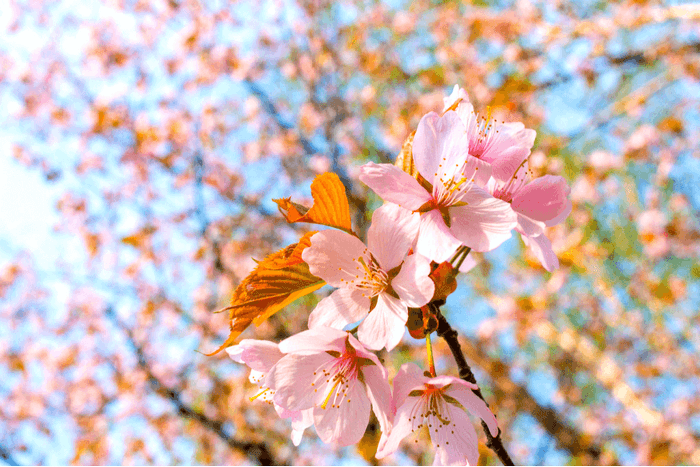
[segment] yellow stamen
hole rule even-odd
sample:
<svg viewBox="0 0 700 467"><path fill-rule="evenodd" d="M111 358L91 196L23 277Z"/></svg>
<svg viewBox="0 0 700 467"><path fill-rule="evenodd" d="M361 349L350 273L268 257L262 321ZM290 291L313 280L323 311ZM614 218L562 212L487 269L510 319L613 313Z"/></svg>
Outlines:
<svg viewBox="0 0 700 467"><path fill-rule="evenodd" d="M270 388L267 388L265 389L256 395L249 398L249 399L251 402L263 395L267 392L270 391Z"/></svg>
<svg viewBox="0 0 700 467"><path fill-rule="evenodd" d="M335 382L328 394L326 398L321 407L325 409L332 396L335 391L335 390L340 383L342 378L338 378Z"/></svg>

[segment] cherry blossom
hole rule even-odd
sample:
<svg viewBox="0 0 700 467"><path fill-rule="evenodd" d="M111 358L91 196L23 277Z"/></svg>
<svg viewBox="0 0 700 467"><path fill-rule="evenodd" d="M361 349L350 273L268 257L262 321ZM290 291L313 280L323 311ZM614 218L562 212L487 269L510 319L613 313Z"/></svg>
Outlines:
<svg viewBox="0 0 700 467"><path fill-rule="evenodd" d="M558 259L553 251L551 243L544 233L546 227L555 225L563 222L572 210L572 204L568 197L571 191L565 179L560 176L545 175L528 183L528 162L524 161L506 182L500 182L493 178L489 181L488 188L493 196L509 203L512 209L517 215L517 229L524 241L546 270L551 271L559 267Z"/></svg>
<svg viewBox="0 0 700 467"><path fill-rule="evenodd" d="M285 418L290 418L292 423L292 431L291 438L295 447L300 444L305 429L313 424L312 412L308 410L301 410L291 411L284 408L274 402L275 391L265 385L266 375L270 370L284 355L275 343L268 341L249 339L245 339L238 344L227 348L226 351L233 360L239 363L245 364L252 369L249 376L250 382L261 387L261 391L251 398L272 404L280 417Z"/></svg>
<svg viewBox="0 0 700 467"><path fill-rule="evenodd" d="M536 131L525 128L524 124L517 122L508 123L497 121L491 117L490 113L486 116L480 115L475 111L465 91L456 84L450 96L444 99L445 110L454 108L465 126L468 139L468 154L492 165L492 175L496 180L505 181L529 155L536 136Z"/></svg>
<svg viewBox="0 0 700 467"><path fill-rule="evenodd" d="M387 378L387 372L373 353L367 351L361 343L347 332L323 326L319 326L291 337L279 343L279 349L285 354L270 371L266 378L266 384L275 390L274 402L291 411L301 411L312 410L314 424L319 437L325 442L344 446L357 443L365 433L372 407L384 433L390 428L393 417L391 391Z"/></svg>
<svg viewBox="0 0 700 467"><path fill-rule="evenodd" d="M417 252L437 262L444 262L462 243L476 251L490 251L512 236L510 232L516 225L516 217L507 203L495 198L483 188L491 176L491 165L468 154L469 142L460 118L455 111L448 111L441 117L433 112L424 116L419 123L413 142L413 158L419 173L431 186L426 188L414 178L394 165L368 163L361 167L360 179L387 202L394 203L420 214L420 227L417 245Z"/></svg>
<svg viewBox="0 0 700 467"><path fill-rule="evenodd" d="M341 231L330 230L317 233L311 238L311 246L303 250L302 257L312 273L338 289L319 303L309 316L309 327L326 326L341 329L347 325L364 319L358 328L358 339L369 348L376 350L386 347L389 351L398 344L404 333L404 326L408 317L408 307L419 307L428 303L434 292L434 284L430 278L430 260L419 254L407 255L417 235L420 219L418 214L414 214L394 204L385 204L374 212L368 234L368 248L356 237Z"/></svg>
<svg viewBox="0 0 700 467"><path fill-rule="evenodd" d="M467 415L467 410L485 421L492 435L497 437L498 429L496 418L483 400L476 396L472 390L477 389L476 385L452 376L441 376L430 378L423 375L417 365L410 363L402 365L393 382L393 396L394 404L397 409L393 425L389 433L383 433L376 456L379 460L396 451L403 439L417 430L426 427L436 448L434 465L472 465L478 462L478 437L470 419Z"/></svg>

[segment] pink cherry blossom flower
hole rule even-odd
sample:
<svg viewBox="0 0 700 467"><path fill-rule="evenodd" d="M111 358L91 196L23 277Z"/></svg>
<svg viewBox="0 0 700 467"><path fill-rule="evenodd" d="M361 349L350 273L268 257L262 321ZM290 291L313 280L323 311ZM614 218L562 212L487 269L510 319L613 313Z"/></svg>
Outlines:
<svg viewBox="0 0 700 467"><path fill-rule="evenodd" d="M341 231L330 230L319 232L311 237L311 246L303 251L302 258L309 266L311 273L323 279L330 285L339 288L319 303L309 317L309 328L327 326L339 329L364 318L358 329L358 338L366 346L375 350L385 347L389 350L393 349L403 337L405 324L408 318L408 307L420 307L429 302L434 292L434 284L430 277L430 260L418 254L407 255L417 235L420 220L419 216L392 204L385 204L374 212L371 225L368 231L368 248L356 237ZM376 305L370 308L374 298Z"/></svg>
<svg viewBox="0 0 700 467"><path fill-rule="evenodd" d="M312 410L314 424L319 437L325 442L344 446L357 443L364 435L370 416L370 406L374 411L383 432L389 431L393 417L391 391L387 378L387 372L373 353L367 351L361 343L347 332L323 326L319 326L295 335L281 342L278 347L285 354L270 371L265 382L276 391L274 398L275 402L290 411Z"/></svg>
<svg viewBox="0 0 700 467"><path fill-rule="evenodd" d="M252 399L261 400L273 405L280 418L290 418L292 425L291 439L296 447L300 444L305 429L313 424L312 410L290 411L273 402L275 391L265 385L266 375L270 370L284 355L279 349L277 344L268 341L245 339L238 344L227 348L227 352L234 361L244 364L251 368L249 379L252 383L261 387L262 391L257 393Z"/></svg>
<svg viewBox="0 0 700 467"><path fill-rule="evenodd" d="M416 248L418 253L440 263L448 259L462 243L476 251L490 251L511 237L511 230L516 224L516 218L508 204L495 198L483 188L491 176L491 165L468 155L468 140L462 123L456 112L448 111L441 117L432 112L423 117L418 126L413 142L413 156L415 164L422 177L432 185L430 191L422 186L416 179L393 165L368 163L361 167L360 180L366 184L385 201L396 204L415 212L420 212L420 229Z"/></svg>
<svg viewBox="0 0 700 467"><path fill-rule="evenodd" d="M505 181L529 155L537 133L530 129L526 129L523 124L519 122L508 123L495 121L490 115L482 116L476 113L465 91L456 84L451 95L445 99L445 110L456 105L456 111L463 123L468 137L468 154L492 165L492 175L496 180Z"/></svg>
<svg viewBox="0 0 700 467"><path fill-rule="evenodd" d="M544 234L545 228L563 222L572 210L572 204L568 197L571 190L564 178L559 176L546 175L528 183L528 162L524 161L506 182L500 182L493 178L489 181L488 189L495 197L510 203L511 208L517 215L517 229L525 243L539 260L545 269L551 272L558 267L559 263L550 241Z"/></svg>
<svg viewBox="0 0 700 467"><path fill-rule="evenodd" d="M485 421L492 435L498 436L497 420L484 401L476 396L472 390L477 388L476 385L452 376L425 377L414 363L408 363L403 365L393 381L394 393L394 404L397 409L393 425L389 433L383 433L380 440L376 457L381 459L396 451L403 439L417 430L427 428L436 449L434 465L475 465L478 460L478 436L467 414L467 410Z"/></svg>

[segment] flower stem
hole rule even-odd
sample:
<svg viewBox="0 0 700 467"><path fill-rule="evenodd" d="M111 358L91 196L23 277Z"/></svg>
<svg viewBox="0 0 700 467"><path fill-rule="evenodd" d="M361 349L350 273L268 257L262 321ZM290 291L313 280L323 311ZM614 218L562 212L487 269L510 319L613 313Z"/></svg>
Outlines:
<svg viewBox="0 0 700 467"><path fill-rule="evenodd" d="M454 268L458 270L461 266L463 262L471 251L471 248L462 246L458 251L457 255L454 256L456 260L458 255L459 257L459 258L456 263L453 259L452 263Z"/></svg>
<svg viewBox="0 0 700 467"><path fill-rule="evenodd" d="M430 334L426 334L426 339L427 353L429 365L429 370L432 377L436 376L433 353L432 350L432 346Z"/></svg>

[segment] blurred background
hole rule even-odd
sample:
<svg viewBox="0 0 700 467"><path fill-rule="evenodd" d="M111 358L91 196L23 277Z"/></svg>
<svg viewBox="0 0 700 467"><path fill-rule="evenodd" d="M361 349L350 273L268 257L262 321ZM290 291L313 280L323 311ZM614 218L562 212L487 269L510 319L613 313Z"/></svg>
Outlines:
<svg viewBox="0 0 700 467"><path fill-rule="evenodd" d="M140 1L4 0L0 5L0 461L8 464L422 464L432 462L431 444L425 438L380 463L373 457L379 434L374 422L359 445L338 449L321 444L312 428L297 449L289 441L290 426L266 404L247 400L255 391L244 368L222 354L206 358L228 335L227 315L213 312L228 305L233 289L261 258L295 241L309 226L287 224L270 199L289 196L310 206L310 182L316 174L334 170L346 184L356 230L365 233L371 211L381 203L357 178L358 167L367 161L392 162L423 113L442 110L442 99L456 83L465 88L477 109L538 131L530 163L536 175L560 174L570 182L573 211L565 223L548 230L562 267L548 274L515 236L492 253L478 256L479 266L460 277L459 291L450 297L444 312L462 334L462 345L503 430L505 443L517 464L700 464L700 262L700 5L668 1L407 1L199 0ZM278 340L306 328L307 314L330 287L291 305L242 337ZM392 376L406 360L425 361L424 345L407 335L397 351L382 355ZM439 373L456 375L456 368L445 344L435 339ZM498 464L498 459L482 445L480 464Z"/></svg>

